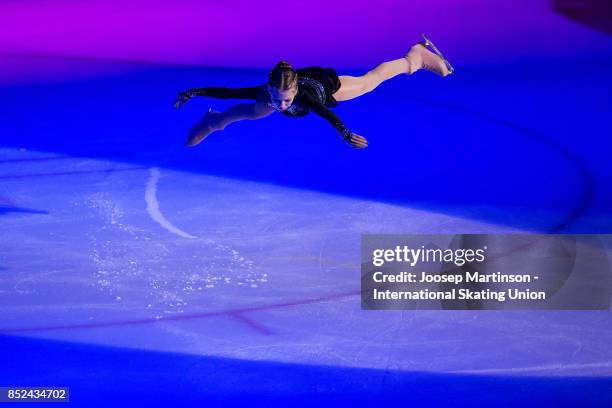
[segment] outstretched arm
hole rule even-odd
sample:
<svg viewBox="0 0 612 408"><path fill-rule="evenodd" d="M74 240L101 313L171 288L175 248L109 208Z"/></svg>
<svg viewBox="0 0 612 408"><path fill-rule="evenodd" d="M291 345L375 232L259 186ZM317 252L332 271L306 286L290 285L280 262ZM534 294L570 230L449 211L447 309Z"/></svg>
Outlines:
<svg viewBox="0 0 612 408"><path fill-rule="evenodd" d="M342 138L356 148L364 148L368 146L368 142L365 138L350 131L338 116L320 102L310 95L306 94L304 97L304 101L312 111L313 111L321 117L325 119L338 131Z"/></svg>
<svg viewBox="0 0 612 408"><path fill-rule="evenodd" d="M221 99L240 99L257 100L261 98L263 89L261 85L256 87L236 88L215 87L197 88L192 88L179 93L174 105L176 108L180 108L183 104L193 97L198 96L203 96Z"/></svg>

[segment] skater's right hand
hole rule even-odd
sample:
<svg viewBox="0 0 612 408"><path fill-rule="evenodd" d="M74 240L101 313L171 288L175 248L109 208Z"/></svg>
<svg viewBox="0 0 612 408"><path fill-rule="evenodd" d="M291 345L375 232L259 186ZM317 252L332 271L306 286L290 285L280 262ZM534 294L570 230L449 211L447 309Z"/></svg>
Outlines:
<svg viewBox="0 0 612 408"><path fill-rule="evenodd" d="M366 148L368 145L368 141L364 137L352 132L351 132L347 138L345 139L352 147L357 148Z"/></svg>
<svg viewBox="0 0 612 408"><path fill-rule="evenodd" d="M189 91L185 91L183 92L179 92L178 95L177 99L175 100L174 107L178 109L184 105L192 96Z"/></svg>

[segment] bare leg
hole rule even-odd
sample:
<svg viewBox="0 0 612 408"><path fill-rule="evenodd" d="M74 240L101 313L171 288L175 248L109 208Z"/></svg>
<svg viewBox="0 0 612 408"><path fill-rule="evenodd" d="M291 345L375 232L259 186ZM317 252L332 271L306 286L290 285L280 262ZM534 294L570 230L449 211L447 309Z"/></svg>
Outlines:
<svg viewBox="0 0 612 408"><path fill-rule="evenodd" d="M400 58L395 60L385 62L377 66L362 76L357 77L351 76L339 76L341 86L339 90L333 94L334 98L338 101L343 101L352 99L374 90L379 85L383 82L398 75L409 72L410 68L407 58Z"/></svg>
<svg viewBox="0 0 612 408"><path fill-rule="evenodd" d="M453 68L431 41L423 35L423 41L413 45L403 58L385 62L377 66L362 76L357 77L351 76L339 76L341 85L339 90L333 94L334 98L338 101L343 101L352 99L360 96L373 90L383 82L400 74L412 74L421 69L425 69L444 77L454 72ZM434 52L430 51L428 47L432 48Z"/></svg>
<svg viewBox="0 0 612 408"><path fill-rule="evenodd" d="M248 104L239 104L232 107L223 112L214 112L216 111L207 112L201 120L192 127L187 138L186 145L190 146L194 146L198 144L210 134L216 131L225 129L229 124L243 120L253 120L265 117L276 111L271 107L264 103L250 103Z"/></svg>
<svg viewBox="0 0 612 408"><path fill-rule="evenodd" d="M211 124L214 130L222 130L232 123L243 120L255 120L269 115L275 111L274 109L263 103L254 103L249 104L239 104L232 107L223 112L216 113L212 116Z"/></svg>

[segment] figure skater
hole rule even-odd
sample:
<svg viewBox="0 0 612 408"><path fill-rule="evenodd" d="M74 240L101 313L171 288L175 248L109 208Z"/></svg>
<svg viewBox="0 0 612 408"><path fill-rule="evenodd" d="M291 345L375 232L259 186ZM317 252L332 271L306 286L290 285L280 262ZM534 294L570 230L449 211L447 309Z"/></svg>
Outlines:
<svg viewBox="0 0 612 408"><path fill-rule="evenodd" d="M373 90L384 81L403 73L411 75L422 68L444 77L453 73L454 69L430 40L423 34L423 40L411 47L404 57L395 60L384 62L362 76L338 76L334 68L308 67L295 70L287 61L280 61L270 72L267 84L253 87L239 88L208 87L204 88L193 88L179 93L174 105L178 109L193 96L202 96L225 99L237 99L252 100L256 102L238 104L222 112L209 110L199 122L191 128L186 142L186 146L195 146L212 133L226 128L229 124L242 120L252 120L266 117L276 111L290 117L300 117L306 115L311 110L329 122L352 147L365 148L369 144L365 138L349 130L345 125L329 108L337 106L338 102L353 99Z"/></svg>

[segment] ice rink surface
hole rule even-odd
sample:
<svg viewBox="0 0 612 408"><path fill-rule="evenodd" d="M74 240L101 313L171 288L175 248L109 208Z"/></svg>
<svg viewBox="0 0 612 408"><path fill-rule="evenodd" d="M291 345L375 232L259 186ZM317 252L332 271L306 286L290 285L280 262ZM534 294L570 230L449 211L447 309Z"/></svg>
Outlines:
<svg viewBox="0 0 612 408"><path fill-rule="evenodd" d="M90 406L118 403L136 395L145 403L171 403L179 395L185 406L207 401L320 403L338 400L434 402L482 406L561 403L607 406L612 402L612 313L605 311L366 311L360 307L360 235L370 233L612 233L610 102L612 56L547 58L509 63L460 64L455 75L444 80L425 73L395 78L359 99L343 102L334 110L352 130L368 138L369 149L351 150L328 124L313 114L298 120L275 115L259 121L234 124L192 149L182 146L189 128L210 106L224 110L233 102L196 98L179 111L171 107L177 91L196 86L249 86L265 82L266 70L207 68L112 62L112 74L62 81L2 86L0 104L0 280L0 385L70 385L72 403ZM23 63L69 64L67 57L20 56Z"/></svg>

